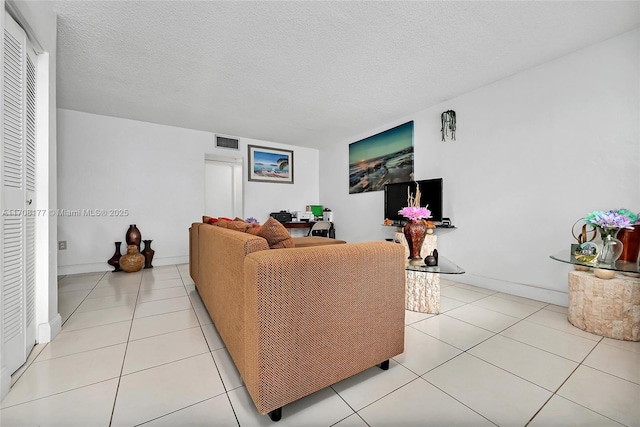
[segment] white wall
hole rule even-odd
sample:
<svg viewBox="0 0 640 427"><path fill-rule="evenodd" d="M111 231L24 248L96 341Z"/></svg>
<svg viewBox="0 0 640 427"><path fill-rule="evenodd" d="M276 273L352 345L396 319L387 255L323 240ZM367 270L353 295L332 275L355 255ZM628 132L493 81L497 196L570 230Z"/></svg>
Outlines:
<svg viewBox="0 0 640 427"><path fill-rule="evenodd" d="M318 151L264 141L240 138L240 151L216 148L214 134L205 132L59 109L58 116L58 208L69 210L96 209L128 209L128 216L58 216L58 240L67 240L68 250L58 252L59 274L107 270L111 268L106 262L113 254L115 241L124 241L129 224L136 224L144 239L153 239L152 247L155 251L154 265L188 262L188 229L191 223L200 221L204 213L204 170L205 154L244 159L244 217L253 216L262 222L268 218L270 212L286 209L297 210L308 204L318 204ZM247 144L294 150L294 184L247 182ZM217 212L205 212L210 216L217 216ZM127 246L123 243L123 253Z"/></svg>
<svg viewBox="0 0 640 427"><path fill-rule="evenodd" d="M455 280L560 304L567 305L567 276L570 266L550 260L548 255L570 249L572 224L591 211L624 207L640 212L640 56L640 31L636 30L523 72L412 115L328 147L320 152L321 175L320 184L321 202L332 207L336 214L336 224L340 238L350 241L381 239L392 236L395 229L381 226L383 218L383 192L348 195L348 144L410 120L414 120L415 179L444 178L444 217L450 217L458 230L437 230L439 253L463 266L467 273ZM440 142L440 113L449 109L456 110L458 120L457 141Z"/></svg>

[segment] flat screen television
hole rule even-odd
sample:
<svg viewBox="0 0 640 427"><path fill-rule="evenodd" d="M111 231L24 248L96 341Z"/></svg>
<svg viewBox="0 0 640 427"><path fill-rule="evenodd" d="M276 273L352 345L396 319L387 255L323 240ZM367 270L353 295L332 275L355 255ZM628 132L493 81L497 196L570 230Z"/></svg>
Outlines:
<svg viewBox="0 0 640 427"><path fill-rule="evenodd" d="M397 212L407 205L408 188L413 196L416 191L416 181L410 181L408 182L394 183L386 184L384 190L384 210L385 218L395 222L404 222L408 220ZM431 211L432 217L428 220L436 222L441 222L443 218L442 208L443 204L442 200L443 186L443 181L441 177L436 179L421 180L417 181L420 189L421 197L420 206L426 206Z"/></svg>

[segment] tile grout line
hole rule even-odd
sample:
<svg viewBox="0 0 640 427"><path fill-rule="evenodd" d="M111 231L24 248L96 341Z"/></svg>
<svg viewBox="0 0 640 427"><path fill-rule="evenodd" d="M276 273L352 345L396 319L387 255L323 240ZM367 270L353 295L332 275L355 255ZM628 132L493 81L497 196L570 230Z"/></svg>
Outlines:
<svg viewBox="0 0 640 427"><path fill-rule="evenodd" d="M213 355L213 351L207 340L199 320L198 321L198 326L207 346L208 351L197 355L198 356L208 353L211 357L219 377L224 389L224 392L218 395L199 401L149 420L145 421L142 423L136 425L140 426L188 408L225 394L233 412L239 427L240 425L235 409L232 404L227 388L222 378L222 376ZM191 306L191 310L196 311L192 300L190 297L181 272L178 267L179 278L181 281L181 285L184 289ZM194 356L190 356L178 360L186 360ZM165 363L160 366L175 362L175 361ZM144 369L145 370L154 368L158 366L156 366ZM196 327L183 329L183 330L190 329L195 329ZM183 312L187 310L179 310ZM157 336L164 334L154 335ZM142 370L137 372L144 371Z"/></svg>
<svg viewBox="0 0 640 427"><path fill-rule="evenodd" d="M476 325L474 325L465 321L448 316L447 317L457 320L459 320L472 326L474 326L493 333L493 335L481 341L465 350L452 346L462 352L438 365L429 370L419 377L426 381L464 406L486 419L490 422L494 424L495 423L463 402L459 400L455 397L443 390L435 384L431 383L427 378L424 378L424 375L426 375L430 372L458 357L463 354L466 354L505 372L529 383L544 390L548 391L552 393L551 395L527 423L527 426L546 404L556 393L545 388L503 368L485 360L468 352L470 350L487 341L499 335L506 330L519 323L523 321L528 317L529 317L545 308L543 307L533 313L532 313L524 318L518 320L518 321L499 332L490 331L486 329ZM452 345L422 331L417 330L448 345ZM541 350L534 346L524 343L522 343L536 349ZM558 356L552 353L546 352L553 355ZM563 383L571 376L571 374L567 378ZM464 305L468 305L472 303L467 303ZM446 312L441 314L446 315ZM513 340L519 342L521 341ZM572 373L575 372L575 369Z"/></svg>
<svg viewBox="0 0 640 427"><path fill-rule="evenodd" d="M46 342L48 343L43 343L44 346L33 359L29 362L27 366L18 376L15 381L11 380L11 384L10 389L14 387L20 380L40 355L45 348L49 346L50 342ZM62 328L69 318L74 314L77 309L87 298L87 297L104 277L104 273L96 282L92 289L89 292L83 299L69 315L65 321L61 323L61 328L59 332L62 332ZM60 280L68 275L65 275L57 278L56 287L58 287ZM27 357L27 362L31 353ZM34 344L34 349L37 344Z"/></svg>
<svg viewBox="0 0 640 427"><path fill-rule="evenodd" d="M226 396L235 418L238 425L240 427L240 424L236 410L230 398L229 392L236 389L228 390L226 385L222 377L222 375L213 355L213 351L218 351L212 349L207 339L199 319L196 315L200 330L202 334L217 372L224 389L224 393ZM189 295L186 285L184 283L184 279L182 276L182 272L178 269L179 274L188 297L191 305L191 309L195 312L195 307L192 299ZM194 288L195 292L199 294L196 287L194 281ZM226 348L226 346L222 348ZM215 324L214 327L215 330Z"/></svg>
<svg viewBox="0 0 640 427"><path fill-rule="evenodd" d="M136 295L136 299L134 303L134 309L132 314L130 327L125 346L125 349L119 374L111 412L109 420L108 426L111 426L113 422L113 418L115 411L120 386L125 363L126 359L127 352L130 340L133 323L135 318L135 314L137 307L137 303L140 293L140 289L142 282L144 270L140 277L140 283L138 283L138 291Z"/></svg>
<svg viewBox="0 0 640 427"><path fill-rule="evenodd" d="M427 379L422 376L418 377L423 380L440 391L441 392L470 410L471 411L483 418L492 424L498 426L497 424L485 416L469 406L465 403L460 400L439 387L436 384L432 383ZM459 356L464 353L460 353L453 358L448 360L447 362Z"/></svg>
<svg viewBox="0 0 640 427"><path fill-rule="evenodd" d="M105 276L107 272L104 273L96 282L94 286L91 288L87 294L82 300L69 315L65 321L61 324L61 331L59 332L62 332L62 328L67 322L71 317L72 315L76 313L77 309L87 300L89 295L94 291L100 282Z"/></svg>
<svg viewBox="0 0 640 427"><path fill-rule="evenodd" d="M554 392L553 390L551 395L542 405L530 419L525 426L526 427L531 423L540 412L548 403L553 397L557 395L565 399L582 407L584 406L574 401L563 396L558 395L557 393L583 364L584 362L600 343L603 341L604 337L602 337L594 346L582 360L578 364L559 386L558 386ZM593 410L589 408L585 408L604 417L608 419L612 419L605 415ZM618 421L612 420L616 422Z"/></svg>

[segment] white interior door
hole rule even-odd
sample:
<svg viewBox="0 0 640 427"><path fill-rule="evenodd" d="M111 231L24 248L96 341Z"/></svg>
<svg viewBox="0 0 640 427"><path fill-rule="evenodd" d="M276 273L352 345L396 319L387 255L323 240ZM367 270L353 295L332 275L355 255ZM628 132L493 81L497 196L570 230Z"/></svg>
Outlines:
<svg viewBox="0 0 640 427"><path fill-rule="evenodd" d="M227 218L243 217L242 169L242 163L241 159L232 159L216 158L208 156L205 160L205 210L204 215L215 217L229 217Z"/></svg>
<svg viewBox="0 0 640 427"><path fill-rule="evenodd" d="M24 363L35 342L36 331L35 318L35 212L33 204L35 188L35 164L36 63L35 52L28 44L25 32L5 11L5 28L3 36L3 122L1 187L2 191L2 224L0 261L2 268L2 285L1 289L3 365L12 373Z"/></svg>

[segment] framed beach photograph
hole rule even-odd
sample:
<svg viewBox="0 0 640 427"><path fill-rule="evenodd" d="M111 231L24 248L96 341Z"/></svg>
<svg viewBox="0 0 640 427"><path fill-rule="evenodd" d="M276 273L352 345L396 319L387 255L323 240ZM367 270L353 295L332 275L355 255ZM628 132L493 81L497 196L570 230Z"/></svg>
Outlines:
<svg viewBox="0 0 640 427"><path fill-rule="evenodd" d="M410 181L414 179L414 155L413 138L414 122L411 121L380 133L350 144L349 149L349 194L384 190L385 184Z"/></svg>
<svg viewBox="0 0 640 427"><path fill-rule="evenodd" d="M252 181L293 184L293 151L289 150L278 149L249 145L248 148L248 180Z"/></svg>

